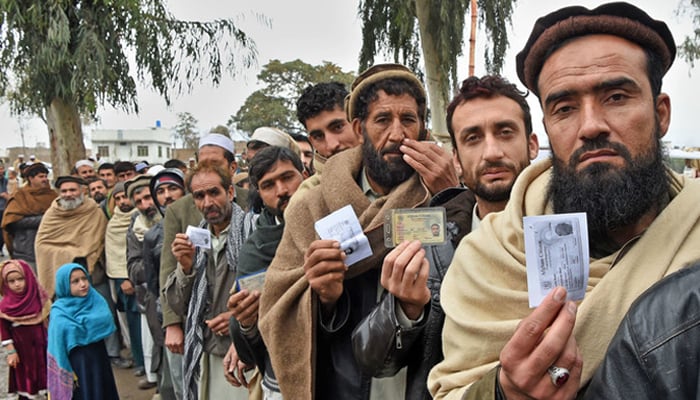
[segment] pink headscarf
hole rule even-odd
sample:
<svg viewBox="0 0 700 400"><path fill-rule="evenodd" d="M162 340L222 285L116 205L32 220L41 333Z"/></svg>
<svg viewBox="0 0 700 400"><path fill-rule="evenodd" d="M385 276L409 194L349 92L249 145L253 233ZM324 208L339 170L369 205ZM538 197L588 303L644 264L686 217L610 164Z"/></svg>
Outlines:
<svg viewBox="0 0 700 400"><path fill-rule="evenodd" d="M0 303L0 317L21 325L33 325L43 321L50 310L50 305L47 292L39 285L31 268L27 263L21 260L7 260L0 267L0 294L4 295ZM10 272L19 272L25 279L25 291L21 294L17 294L9 288L6 279Z"/></svg>

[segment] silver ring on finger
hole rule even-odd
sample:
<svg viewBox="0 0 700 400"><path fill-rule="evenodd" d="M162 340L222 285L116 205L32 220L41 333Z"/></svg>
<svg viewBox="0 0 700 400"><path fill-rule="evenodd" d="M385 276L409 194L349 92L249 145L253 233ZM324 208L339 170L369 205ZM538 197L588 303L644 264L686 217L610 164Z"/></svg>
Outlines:
<svg viewBox="0 0 700 400"><path fill-rule="evenodd" d="M566 368L556 366L552 364L547 370L548 373L551 379L552 383L555 387L560 387L564 385L568 380L570 376L570 371Z"/></svg>

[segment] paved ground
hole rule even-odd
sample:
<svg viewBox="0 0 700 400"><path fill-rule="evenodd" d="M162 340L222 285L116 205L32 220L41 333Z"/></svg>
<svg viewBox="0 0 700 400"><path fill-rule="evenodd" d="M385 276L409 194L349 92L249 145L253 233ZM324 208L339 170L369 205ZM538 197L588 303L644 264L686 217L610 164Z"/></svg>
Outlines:
<svg viewBox="0 0 700 400"><path fill-rule="evenodd" d="M134 369L113 369L119 393L120 399L125 400L145 400L158 399L155 395L155 389L145 390L138 389L138 383L141 378L133 376ZM0 348L0 400L11 399L16 399L16 396L7 394L8 386L9 372L7 364L7 355L5 351ZM7 251L3 248L4 254L0 259L0 262L8 258Z"/></svg>

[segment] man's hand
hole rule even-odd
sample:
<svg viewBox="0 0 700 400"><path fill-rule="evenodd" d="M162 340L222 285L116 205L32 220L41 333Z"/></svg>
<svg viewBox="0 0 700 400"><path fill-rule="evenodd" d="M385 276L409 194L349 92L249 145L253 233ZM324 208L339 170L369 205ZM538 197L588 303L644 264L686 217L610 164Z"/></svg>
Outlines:
<svg viewBox="0 0 700 400"><path fill-rule="evenodd" d="M124 294L129 296L134 294L135 292L134 288L130 280L128 279L124 279L126 280L123 280L120 286L121 289Z"/></svg>
<svg viewBox="0 0 700 400"><path fill-rule="evenodd" d="M12 354L9 354L7 357L7 363L9 367L13 368L17 367L20 361L19 356L16 352Z"/></svg>
<svg viewBox="0 0 700 400"><path fill-rule="evenodd" d="M504 393L509 400L522 399L571 399L575 398L580 382L583 363L573 332L576 316L576 304L570 301L566 303L566 289L557 286L533 312L520 322L513 336L502 350L500 356L501 368L499 372L499 380ZM559 387L554 385L547 370L552 365L568 369L570 373L569 379Z"/></svg>
<svg viewBox="0 0 700 400"><path fill-rule="evenodd" d="M183 233L177 233L171 245L171 251L181 266L185 274L190 274L192 268L195 251L195 247L189 240L188 236Z"/></svg>
<svg viewBox="0 0 700 400"><path fill-rule="evenodd" d="M229 322L232 312L228 311L218 315L212 319L204 321L208 328L212 330L217 336L224 336L229 334Z"/></svg>
<svg viewBox="0 0 700 400"><path fill-rule="evenodd" d="M433 195L447 188L459 186L459 182L451 155L447 153L444 149L433 142L418 141L407 138L403 140L400 150L403 154L404 161L417 171L423 180L430 192Z"/></svg>
<svg viewBox="0 0 700 400"><path fill-rule="evenodd" d="M256 324L258 316L258 312L260 295L260 291L254 291L251 293L244 289L230 296L227 303L228 308L239 323L242 328L249 328Z"/></svg>
<svg viewBox="0 0 700 400"><path fill-rule="evenodd" d="M327 312L333 309L337 301L343 293L343 281L347 267L344 262L346 255L340 248L339 242L334 240L315 240L308 248L305 255L304 268L306 278L311 288L318 296L324 310Z"/></svg>
<svg viewBox="0 0 700 400"><path fill-rule="evenodd" d="M252 368L251 366L248 366L241 361L238 356L234 345L232 342L223 360L224 374L226 380L232 385L236 387L244 386L246 388L250 386L245 377L244 372Z"/></svg>
<svg viewBox="0 0 700 400"><path fill-rule="evenodd" d="M184 354L184 333L182 327L178 324L174 324L166 327L165 340L165 345L170 352L177 354Z"/></svg>
<svg viewBox="0 0 700 400"><path fill-rule="evenodd" d="M385 257L382 267L381 276L381 285L398 300L403 311L409 319L416 320L420 315L424 307L430 301L430 291L427 286L427 281L430 267L420 240L402 242Z"/></svg>

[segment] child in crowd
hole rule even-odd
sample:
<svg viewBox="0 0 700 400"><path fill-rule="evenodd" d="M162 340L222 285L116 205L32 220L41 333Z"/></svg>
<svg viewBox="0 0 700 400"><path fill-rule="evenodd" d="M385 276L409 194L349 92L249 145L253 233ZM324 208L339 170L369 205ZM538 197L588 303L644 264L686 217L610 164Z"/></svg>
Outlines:
<svg viewBox="0 0 700 400"><path fill-rule="evenodd" d="M20 399L36 399L40 391L45 391L47 372L46 366L47 332L46 325L51 305L46 292L38 283L29 264L21 260L5 260L0 267L0 294L2 298L0 302L0 335L2 339L2 345L8 353L7 363L10 368L8 393L17 393Z"/></svg>
<svg viewBox="0 0 700 400"><path fill-rule="evenodd" d="M55 286L55 302L51 309L49 329L48 364L49 371L48 380L48 389L52 400L88 400L95 399L110 400L119 398L109 359L103 339L116 330L108 304L104 299L89 283L86 269L79 264L69 263L60 267L56 273Z"/></svg>

